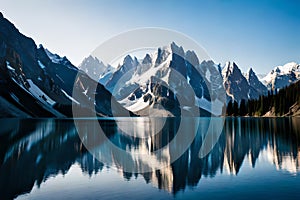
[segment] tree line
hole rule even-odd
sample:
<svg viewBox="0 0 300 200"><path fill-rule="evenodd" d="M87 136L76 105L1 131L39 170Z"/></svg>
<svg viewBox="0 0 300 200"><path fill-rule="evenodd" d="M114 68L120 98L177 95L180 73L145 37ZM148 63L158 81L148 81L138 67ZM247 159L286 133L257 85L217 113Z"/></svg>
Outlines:
<svg viewBox="0 0 300 200"><path fill-rule="evenodd" d="M296 103L300 106L300 81L297 82L281 89L279 91L275 90L270 90L266 96L261 96L257 99L248 100L242 99L239 103L235 101L229 101L226 112L227 116L261 116L265 114L270 111L277 116L281 116L289 113L292 106Z"/></svg>

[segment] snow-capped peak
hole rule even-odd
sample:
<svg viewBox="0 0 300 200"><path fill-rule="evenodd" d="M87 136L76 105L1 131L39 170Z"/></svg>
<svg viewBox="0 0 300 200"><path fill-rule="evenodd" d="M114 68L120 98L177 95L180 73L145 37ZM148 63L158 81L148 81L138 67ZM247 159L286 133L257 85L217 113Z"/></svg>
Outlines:
<svg viewBox="0 0 300 200"><path fill-rule="evenodd" d="M290 62L282 66L277 66L262 79L264 84L270 89L278 89L286 86L298 79L300 78L300 65L294 62Z"/></svg>
<svg viewBox="0 0 300 200"><path fill-rule="evenodd" d="M299 64L298 64L294 62L289 62L291 63L288 63L282 66L279 66L279 69L284 73L290 73L292 71L296 71L298 68L298 70L300 69Z"/></svg>
<svg viewBox="0 0 300 200"><path fill-rule="evenodd" d="M280 74L288 74L292 72L292 71L295 72L299 72L300 70L300 65L294 62L289 62L291 63L288 63L282 66L277 66L272 70L271 71L266 77L270 74L270 75L277 74L275 73Z"/></svg>

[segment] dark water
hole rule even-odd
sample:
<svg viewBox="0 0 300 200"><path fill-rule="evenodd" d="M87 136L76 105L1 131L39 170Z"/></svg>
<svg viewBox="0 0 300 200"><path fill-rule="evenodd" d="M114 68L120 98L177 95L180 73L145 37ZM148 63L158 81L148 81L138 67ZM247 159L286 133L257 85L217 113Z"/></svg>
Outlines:
<svg viewBox="0 0 300 200"><path fill-rule="evenodd" d="M203 158L199 158L199 152L208 133L204 134L211 120L201 119L187 119L185 123L190 124L190 128L184 129L187 136L193 134L194 139L187 149L183 148L183 143L177 141L175 147L183 150L181 156L174 162L160 169L156 169L157 161L146 159L135 163L139 166L145 165L156 170L141 173L132 171L117 156L110 152L105 142L96 142L96 151L105 154L109 164L100 162L87 150L78 134L73 120L56 120L50 119L36 120L0 119L0 199L126 199L213 199L217 198L260 199L264 198L277 199L300 199L300 118L227 118L223 130L220 135L215 135L216 142L211 142L212 149ZM119 148L129 152L140 152L144 151L153 157L153 153L157 150L166 147L176 137L180 122L174 118L166 119L165 124L160 120L151 122L144 120L139 121L138 125L133 125L124 119L104 119L97 121L101 126L110 142ZM148 135L143 139L137 137L147 133L163 124L162 131L155 135ZM164 163L170 162L175 155L170 151L165 151L164 156ZM91 127L95 120L81 120L81 124ZM93 140L97 132L84 135L86 140ZM123 133L132 131L132 135ZM195 124L199 125L195 130Z"/></svg>

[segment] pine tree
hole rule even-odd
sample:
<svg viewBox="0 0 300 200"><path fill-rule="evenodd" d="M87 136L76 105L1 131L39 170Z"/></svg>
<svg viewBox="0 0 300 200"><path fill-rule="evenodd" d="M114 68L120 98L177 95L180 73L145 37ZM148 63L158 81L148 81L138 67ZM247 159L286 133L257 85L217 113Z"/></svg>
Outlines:
<svg viewBox="0 0 300 200"><path fill-rule="evenodd" d="M300 81L297 82L289 86L279 90L273 90L269 91L267 96L260 96L259 99L255 100L254 99L246 101L241 99L240 105L235 101L229 101L227 108L227 115L232 115L236 116L239 115L243 116L247 114L250 116L257 115L262 115L274 108L275 114L281 116L289 112L291 107L296 103L300 106Z"/></svg>
<svg viewBox="0 0 300 200"><path fill-rule="evenodd" d="M238 106L238 102L236 101L234 101L233 106L233 115L236 116L238 115L239 111L238 112L239 107Z"/></svg>
<svg viewBox="0 0 300 200"><path fill-rule="evenodd" d="M247 113L246 104L246 100L244 99L242 99L240 103L239 111L239 115L241 116L245 116Z"/></svg>
<svg viewBox="0 0 300 200"><path fill-rule="evenodd" d="M231 116L233 113L233 105L231 99L228 103L227 110L227 116Z"/></svg>

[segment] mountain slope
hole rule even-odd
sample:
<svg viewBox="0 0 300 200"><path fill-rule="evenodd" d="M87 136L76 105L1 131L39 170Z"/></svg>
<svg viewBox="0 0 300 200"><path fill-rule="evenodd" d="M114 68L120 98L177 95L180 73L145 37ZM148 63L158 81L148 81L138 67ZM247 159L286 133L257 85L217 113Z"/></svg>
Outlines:
<svg viewBox="0 0 300 200"><path fill-rule="evenodd" d="M94 115L95 111L99 116L128 115L128 111L121 106L102 85L94 81L84 72L78 69L65 57L61 57L53 53L41 46L38 48L32 39L25 36L18 31L13 24L6 20L1 13L0 18L0 70L1 74L0 79L1 96L16 107L20 111L24 112L30 116L37 117L59 117L72 116L72 103L78 105L76 106L83 111L82 115ZM113 104L116 110L112 111L110 106Z"/></svg>

